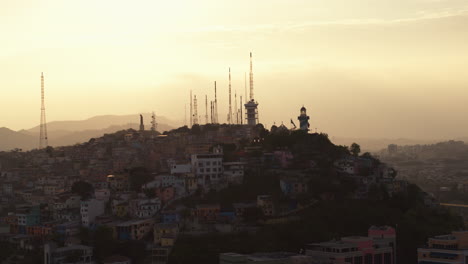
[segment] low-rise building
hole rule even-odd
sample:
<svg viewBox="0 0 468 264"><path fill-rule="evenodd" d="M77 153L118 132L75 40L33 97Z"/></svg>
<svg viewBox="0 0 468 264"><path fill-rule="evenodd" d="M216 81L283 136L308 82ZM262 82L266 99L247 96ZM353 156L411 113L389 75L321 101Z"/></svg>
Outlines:
<svg viewBox="0 0 468 264"><path fill-rule="evenodd" d="M224 162L223 165L223 176L227 181L230 184L242 184L244 177L244 171L245 163L243 162Z"/></svg>
<svg viewBox="0 0 468 264"><path fill-rule="evenodd" d="M325 262L314 261L312 257L308 256L300 255L296 253L286 252L269 252L265 253L242 254L236 253L221 253L219 256L219 264L230 264L234 263L239 264L284 264L303 263L312 264L327 263Z"/></svg>
<svg viewBox="0 0 468 264"><path fill-rule="evenodd" d="M271 216L275 215L275 208L273 199L271 195L258 195L257 198L257 207L260 208L265 216Z"/></svg>
<svg viewBox="0 0 468 264"><path fill-rule="evenodd" d="M105 203L106 202L95 199L89 199L91 200L82 201L81 204L81 215L82 225L86 227L88 227L93 224L96 217L104 214L105 210Z"/></svg>
<svg viewBox="0 0 468 264"><path fill-rule="evenodd" d="M151 219L133 220L125 222L115 225L115 232L117 239L122 240L140 240L150 233L153 229L154 223L154 219L149 218Z"/></svg>
<svg viewBox="0 0 468 264"><path fill-rule="evenodd" d="M396 244L396 233L394 228L386 226L384 227L376 227L374 226L369 229L367 237L361 236L356 236L344 237L339 240L319 243L310 244L306 245L305 254L314 258L325 259L329 260L333 264L349 263L352 264L396 264L396 258L395 250Z"/></svg>
<svg viewBox="0 0 468 264"><path fill-rule="evenodd" d="M218 204L201 204L196 206L196 207L192 212L193 216L194 216L200 221L214 221L218 219L219 218L220 210L220 205Z"/></svg>
<svg viewBox="0 0 468 264"><path fill-rule="evenodd" d="M93 248L88 246L80 245L73 245L65 247L57 248L53 243L49 243L44 245L44 264L52 264L73 263L77 264L94 263L93 258Z"/></svg>
<svg viewBox="0 0 468 264"><path fill-rule="evenodd" d="M418 264L432 264L447 263L468 264L468 231L459 231L450 233L452 234L436 236L428 239L427 246L422 248L418 248Z"/></svg>
<svg viewBox="0 0 468 264"><path fill-rule="evenodd" d="M165 237L171 236L173 237L177 237L179 231L179 227L178 224L170 224L158 223L160 224L156 224L155 223L153 235L154 233L154 243L160 245L162 245L162 238Z"/></svg>

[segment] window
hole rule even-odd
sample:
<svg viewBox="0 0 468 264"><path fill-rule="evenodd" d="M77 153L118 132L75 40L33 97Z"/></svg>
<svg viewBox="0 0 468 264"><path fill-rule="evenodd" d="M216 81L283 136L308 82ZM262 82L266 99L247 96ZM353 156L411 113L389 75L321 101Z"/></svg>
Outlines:
<svg viewBox="0 0 468 264"><path fill-rule="evenodd" d="M364 258L364 264L372 264L372 255L370 254L366 254L366 256Z"/></svg>
<svg viewBox="0 0 468 264"><path fill-rule="evenodd" d="M382 254L375 254L374 257L374 264L382 264Z"/></svg>
<svg viewBox="0 0 468 264"><path fill-rule="evenodd" d="M358 257L354 257L354 264L363 264L363 257L361 256L356 256Z"/></svg>
<svg viewBox="0 0 468 264"><path fill-rule="evenodd" d="M348 263L352 263L352 259L350 256L349 258L345 258L345 262Z"/></svg>
<svg viewBox="0 0 468 264"><path fill-rule="evenodd" d="M384 253L384 264L391 264L391 258L392 260L391 254L392 253Z"/></svg>

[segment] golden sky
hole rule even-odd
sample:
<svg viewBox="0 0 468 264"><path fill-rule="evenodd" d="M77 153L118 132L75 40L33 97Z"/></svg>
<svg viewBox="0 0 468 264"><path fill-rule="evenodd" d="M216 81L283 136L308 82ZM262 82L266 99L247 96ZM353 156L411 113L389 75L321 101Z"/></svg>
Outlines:
<svg viewBox="0 0 468 264"><path fill-rule="evenodd" d="M183 122L185 105L188 101L190 88L200 98L213 97L213 81L218 80L220 121L225 121L227 110L228 67L232 70L233 90L244 94L244 73L248 71L250 50L254 56L255 96L259 103L260 121L268 126L283 122L289 126L290 117L296 121L300 106L307 106L312 127L335 136L362 137L391 137L453 138L468 135L468 1L464 0L240 0L233 1L203 0L184 1L134 0L39 0L0 1L0 125L18 130L38 125L40 114L40 73L44 72L46 80L46 104L48 121L81 119L104 114L125 114L154 111L158 114ZM198 109L204 116L204 102Z"/></svg>

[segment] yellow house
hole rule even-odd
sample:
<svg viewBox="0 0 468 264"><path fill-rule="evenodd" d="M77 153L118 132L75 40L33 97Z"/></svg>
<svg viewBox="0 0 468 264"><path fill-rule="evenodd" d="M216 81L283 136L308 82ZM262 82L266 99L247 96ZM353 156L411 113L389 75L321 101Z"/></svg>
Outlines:
<svg viewBox="0 0 468 264"><path fill-rule="evenodd" d="M166 236L162 236L161 241L161 246L166 247L170 247L174 246L176 240L176 236L172 235L164 235Z"/></svg>
<svg viewBox="0 0 468 264"><path fill-rule="evenodd" d="M163 241L165 245L166 244L174 243L176 238L179 231L179 228L177 224L168 224L160 223L155 225L154 230L154 243L157 244L161 244L163 247Z"/></svg>
<svg viewBox="0 0 468 264"><path fill-rule="evenodd" d="M115 206L116 211L115 212L116 216L120 217L124 217L127 216L128 212L128 203L122 203Z"/></svg>

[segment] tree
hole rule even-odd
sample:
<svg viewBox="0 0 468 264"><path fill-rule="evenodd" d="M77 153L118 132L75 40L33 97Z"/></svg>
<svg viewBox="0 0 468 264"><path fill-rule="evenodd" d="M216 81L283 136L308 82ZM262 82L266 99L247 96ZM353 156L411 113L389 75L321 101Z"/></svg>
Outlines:
<svg viewBox="0 0 468 264"><path fill-rule="evenodd" d="M73 183L71 191L76 194L80 195L84 200L90 198L94 191L94 190L93 186L89 183L84 181L78 181L74 183Z"/></svg>
<svg viewBox="0 0 468 264"><path fill-rule="evenodd" d="M148 188L150 189L144 189L144 194L147 196L145 197L152 199L150 198L155 198L156 196L155 190L152 188Z"/></svg>
<svg viewBox="0 0 468 264"><path fill-rule="evenodd" d="M50 146L47 146L45 149L46 153L50 156L48 157L52 157L54 150L54 148Z"/></svg>
<svg viewBox="0 0 468 264"><path fill-rule="evenodd" d="M111 228L103 226L99 226L101 227L98 227L94 234L94 238L95 254L96 257L101 260L113 254L117 249L117 244L113 237L113 232Z"/></svg>
<svg viewBox="0 0 468 264"><path fill-rule="evenodd" d="M151 174L146 168L142 167L135 167L130 170L130 174L129 181L131 190L138 192L141 190L142 185L152 180L152 178Z"/></svg>
<svg viewBox="0 0 468 264"><path fill-rule="evenodd" d="M358 143L353 143L350 148L350 152L353 154L351 155L358 156L361 151L360 145L356 144Z"/></svg>

